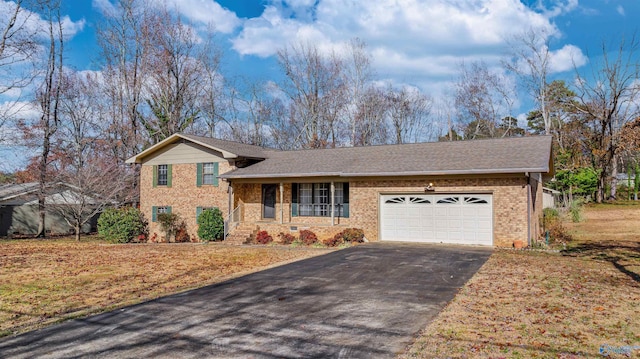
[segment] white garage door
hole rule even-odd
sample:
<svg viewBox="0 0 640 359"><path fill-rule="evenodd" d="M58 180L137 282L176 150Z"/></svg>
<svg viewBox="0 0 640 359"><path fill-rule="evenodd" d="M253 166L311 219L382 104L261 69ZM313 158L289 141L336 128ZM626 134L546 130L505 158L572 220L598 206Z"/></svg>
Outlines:
<svg viewBox="0 0 640 359"><path fill-rule="evenodd" d="M447 194L441 195L419 194L403 194L401 195L384 195L380 196L381 222L381 239L391 241L405 241L447 243L492 245L493 241L492 230L492 194Z"/></svg>

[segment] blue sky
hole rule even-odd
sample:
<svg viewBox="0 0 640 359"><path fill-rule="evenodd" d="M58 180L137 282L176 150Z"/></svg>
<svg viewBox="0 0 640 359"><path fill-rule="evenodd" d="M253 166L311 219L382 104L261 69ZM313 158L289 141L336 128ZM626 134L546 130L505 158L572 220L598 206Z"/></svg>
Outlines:
<svg viewBox="0 0 640 359"><path fill-rule="evenodd" d="M640 1L630 0L349 0L147 0L152 4L166 4L168 8L180 13L183 19L195 25L215 24L219 43L224 50L222 73L228 77L245 77L251 80L276 80L280 77L274 55L277 49L294 42L307 41L315 43L322 49L337 48L356 36L366 42L373 59L373 66L378 79L399 86L414 86L436 98L448 92L462 62L481 60L497 68L504 55L506 39L532 27L545 28L550 35L549 41L554 61L552 77L571 80L574 75L572 60L584 71L599 58L602 41L614 46L623 37L631 38L637 30L636 22L640 11ZM69 39L65 45L67 65L79 70L100 70L95 33L102 11L113 4L115 0L63 0L63 13L69 17ZM531 109L531 102L523 96L514 115L522 117ZM14 163L24 162L14 159Z"/></svg>

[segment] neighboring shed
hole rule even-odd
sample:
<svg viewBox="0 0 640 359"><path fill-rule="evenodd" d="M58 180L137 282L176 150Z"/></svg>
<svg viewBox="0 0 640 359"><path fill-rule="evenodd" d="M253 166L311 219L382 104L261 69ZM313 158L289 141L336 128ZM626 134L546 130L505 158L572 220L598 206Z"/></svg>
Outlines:
<svg viewBox="0 0 640 359"><path fill-rule="evenodd" d="M558 191L550 188L544 187L543 188L543 208L554 208L556 205L556 198L558 198L561 194L562 193Z"/></svg>
<svg viewBox="0 0 640 359"><path fill-rule="evenodd" d="M0 237L19 235L37 235L39 219L37 194L39 190L39 185L36 181L31 183L0 185ZM49 206L53 205L60 206L68 203L68 199L76 197L71 186L62 184L48 186L48 193L45 202ZM64 234L73 233L73 229L58 212L48 209L45 218L45 231L49 234ZM89 233L96 230L98 214L82 227L82 233Z"/></svg>

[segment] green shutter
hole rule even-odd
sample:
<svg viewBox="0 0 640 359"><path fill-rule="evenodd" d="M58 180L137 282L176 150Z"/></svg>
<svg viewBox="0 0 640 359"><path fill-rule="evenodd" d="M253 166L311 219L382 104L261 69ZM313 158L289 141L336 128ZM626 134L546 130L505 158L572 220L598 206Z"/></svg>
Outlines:
<svg viewBox="0 0 640 359"><path fill-rule="evenodd" d="M344 182L343 185L343 203L349 203L349 182Z"/></svg>
<svg viewBox="0 0 640 359"><path fill-rule="evenodd" d="M157 211L158 207L156 206L152 206L152 222L157 222Z"/></svg>
<svg viewBox="0 0 640 359"><path fill-rule="evenodd" d="M169 164L167 166L167 187L171 187L172 185L172 166L173 165Z"/></svg>
<svg viewBox="0 0 640 359"><path fill-rule="evenodd" d="M154 188L157 187L158 179L158 167L157 165L153 165L152 167L153 173L153 182L152 184Z"/></svg>
<svg viewBox="0 0 640 359"><path fill-rule="evenodd" d="M197 176L196 183L197 187L201 187L202 186L203 170L203 164L201 163L197 163Z"/></svg>
<svg viewBox="0 0 640 359"><path fill-rule="evenodd" d="M349 218L349 184L350 183L347 182L343 183L343 217L345 218Z"/></svg>
<svg viewBox="0 0 640 359"><path fill-rule="evenodd" d="M213 172L214 170L213 177L214 175L213 181L213 185L217 187L219 184L218 180L219 181L218 177L219 173L219 164L218 162L214 162L213 167Z"/></svg>
<svg viewBox="0 0 640 359"><path fill-rule="evenodd" d="M294 217L298 216L298 184L296 183L292 183L292 197L291 212L291 216Z"/></svg>
<svg viewBox="0 0 640 359"><path fill-rule="evenodd" d="M202 212L202 207L197 207L196 210L196 223L199 217Z"/></svg>
<svg viewBox="0 0 640 359"><path fill-rule="evenodd" d="M169 214L172 213L172 207L170 206L165 207L167 208L166 214L167 213Z"/></svg>

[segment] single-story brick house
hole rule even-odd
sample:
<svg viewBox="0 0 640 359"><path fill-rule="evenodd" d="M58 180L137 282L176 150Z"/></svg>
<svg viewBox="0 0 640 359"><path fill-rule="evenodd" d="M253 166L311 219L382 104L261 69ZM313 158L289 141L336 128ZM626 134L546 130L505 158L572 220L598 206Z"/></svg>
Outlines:
<svg viewBox="0 0 640 359"><path fill-rule="evenodd" d="M203 208L219 207L231 225L228 240L243 240L255 229L265 230L274 236L281 232L294 234L301 229L310 229L322 240L350 227L362 228L369 241L409 241L487 245L510 247L516 239L526 242L539 237L542 212L542 182L553 175L550 136L538 136L453 142L443 142L309 150L282 151L210 138L183 134L174 135L129 159L129 163L141 163L140 203L142 211L151 219L150 232L162 234L156 222L157 212L177 212L186 222L189 234L196 237L197 229L196 217Z"/></svg>

